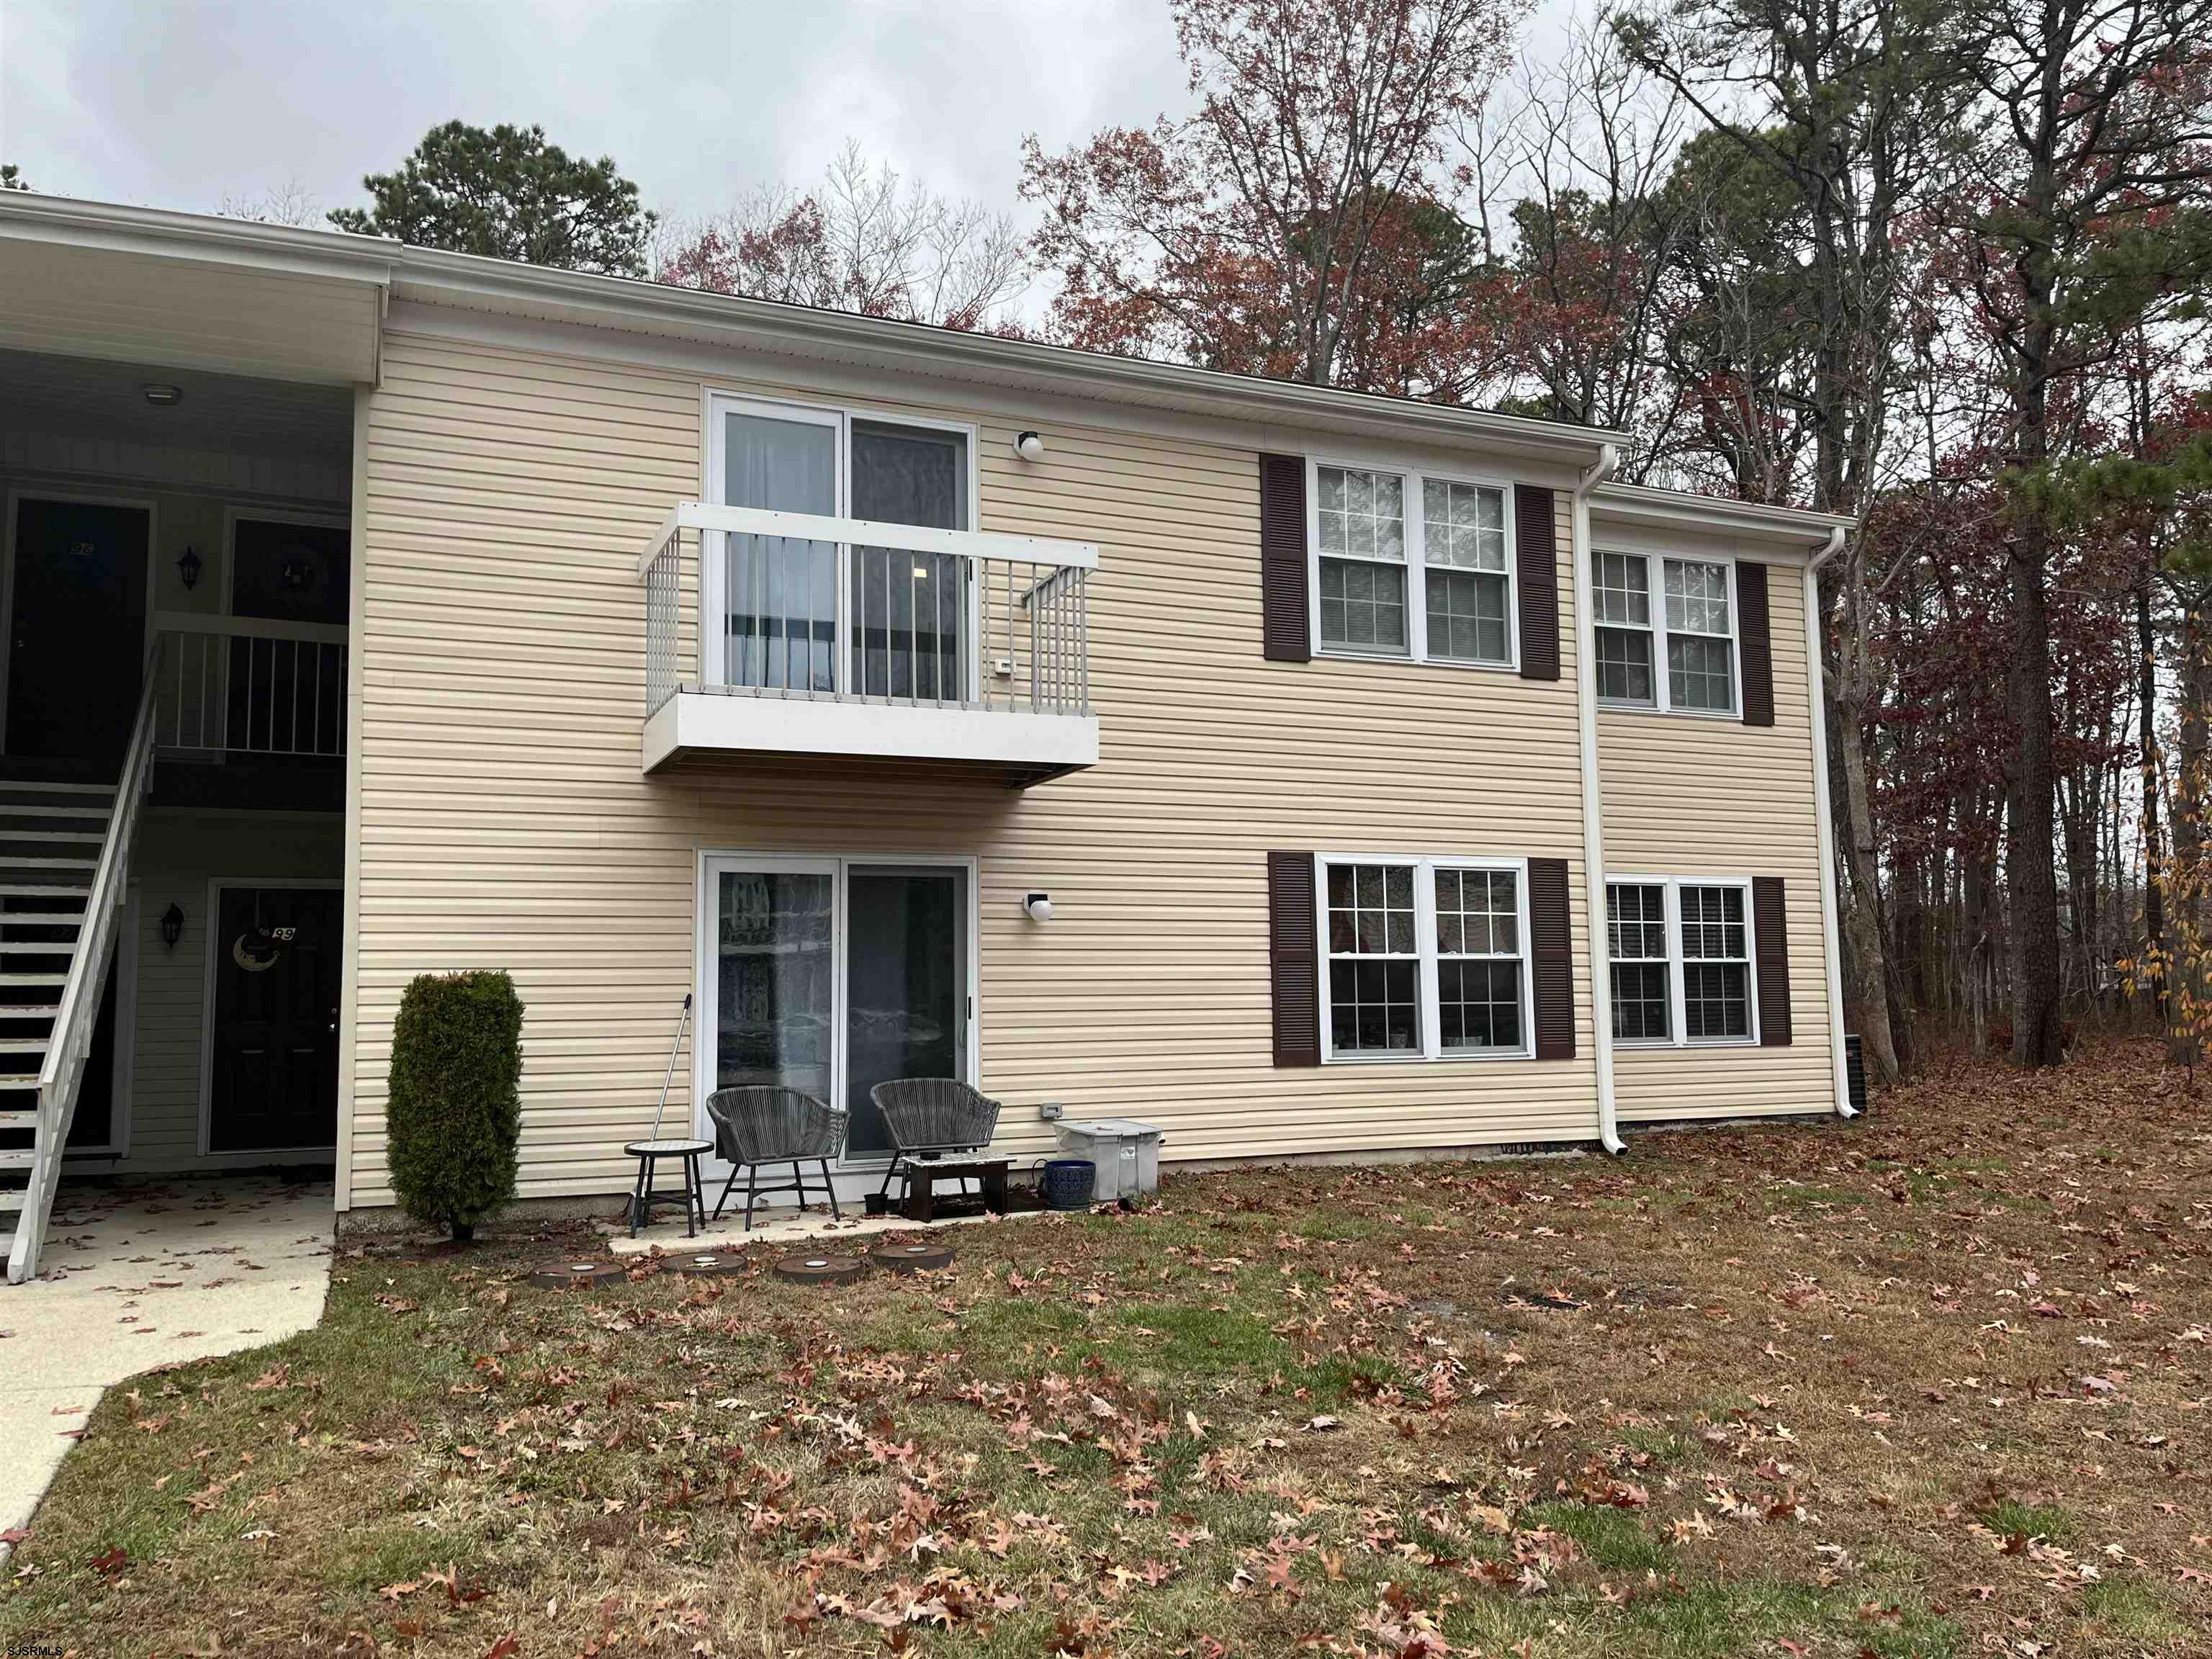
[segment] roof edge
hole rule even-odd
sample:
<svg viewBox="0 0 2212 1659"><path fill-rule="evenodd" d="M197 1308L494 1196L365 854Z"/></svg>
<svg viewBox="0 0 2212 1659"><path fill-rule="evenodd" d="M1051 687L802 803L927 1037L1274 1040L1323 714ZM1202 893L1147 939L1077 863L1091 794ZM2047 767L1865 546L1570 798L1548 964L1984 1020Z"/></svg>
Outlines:
<svg viewBox="0 0 2212 1659"><path fill-rule="evenodd" d="M1569 461L1583 459L1606 443L1628 444L1628 434L1601 428L1080 350L1051 343L955 330L403 245L386 239L29 192L0 194L0 238L374 283L397 295L451 306L731 343L801 356L850 356L923 371L975 376L1063 395L1126 402L1153 401L1246 422L1482 443Z"/></svg>
<svg viewBox="0 0 2212 1659"><path fill-rule="evenodd" d="M848 352L942 374L951 368L1067 395L1135 400L1139 393L1249 421L1397 431L1441 439L1476 440L1571 459L1626 437L1607 430L1082 350L1048 343L1010 337L410 246L399 249L397 296L435 304L471 306L612 327L646 322L694 337L809 356Z"/></svg>
<svg viewBox="0 0 2212 1659"><path fill-rule="evenodd" d="M380 238L95 202L30 191L0 192L0 239L199 262L389 287L400 245Z"/></svg>
<svg viewBox="0 0 2212 1659"><path fill-rule="evenodd" d="M1856 517L1649 486L1607 483L1592 493L1593 515L1616 522L1667 527L1693 527L1709 532L1729 533L1799 546L1809 553L1828 539L1831 531L1856 529L1859 521Z"/></svg>

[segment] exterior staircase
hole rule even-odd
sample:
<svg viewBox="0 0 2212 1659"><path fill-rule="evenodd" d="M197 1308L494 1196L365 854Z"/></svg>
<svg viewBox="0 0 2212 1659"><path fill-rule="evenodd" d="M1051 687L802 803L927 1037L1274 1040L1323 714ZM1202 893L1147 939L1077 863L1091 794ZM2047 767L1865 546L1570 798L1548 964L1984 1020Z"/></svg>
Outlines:
<svg viewBox="0 0 2212 1659"><path fill-rule="evenodd" d="M154 659L149 659L138 714L118 781L112 785L0 780L0 1235L8 1241L7 1279L16 1284L35 1274L120 921L139 811L152 779Z"/></svg>

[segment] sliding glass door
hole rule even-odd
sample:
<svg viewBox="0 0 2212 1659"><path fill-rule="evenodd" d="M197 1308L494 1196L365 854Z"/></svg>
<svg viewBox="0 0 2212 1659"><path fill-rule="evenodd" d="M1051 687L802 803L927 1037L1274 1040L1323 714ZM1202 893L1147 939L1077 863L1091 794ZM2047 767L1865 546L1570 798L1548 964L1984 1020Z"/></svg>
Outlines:
<svg viewBox="0 0 2212 1659"><path fill-rule="evenodd" d="M970 561L951 553L841 544L798 537L724 532L707 561L708 616L720 612L723 627L707 629L703 674L709 684L787 692L953 703L972 700L981 683L974 651L976 598ZM716 398L708 464L710 499L727 506L956 531L971 527L973 480L972 434L963 428L853 416L836 410Z"/></svg>
<svg viewBox="0 0 2212 1659"><path fill-rule="evenodd" d="M850 1112L848 1158L886 1158L893 1147L870 1094L874 1085L895 1079L921 1077L966 1078L967 935L966 871L960 867L854 866L848 870L846 1059L844 1094Z"/></svg>
<svg viewBox="0 0 2212 1659"><path fill-rule="evenodd" d="M946 1077L973 1081L973 867L964 863L891 862L716 854L705 860L700 967L702 1017L697 1067L698 1133L712 1134L702 1102L711 1090L769 1083L791 1087L848 1108L848 1163L879 1161L890 1154L890 1140L869 1094L875 1084L901 1077Z"/></svg>

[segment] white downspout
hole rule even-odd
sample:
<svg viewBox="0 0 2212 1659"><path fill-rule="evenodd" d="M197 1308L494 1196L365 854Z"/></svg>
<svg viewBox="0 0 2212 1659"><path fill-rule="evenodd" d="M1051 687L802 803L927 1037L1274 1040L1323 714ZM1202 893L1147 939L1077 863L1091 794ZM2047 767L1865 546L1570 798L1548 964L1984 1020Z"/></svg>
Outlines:
<svg viewBox="0 0 2212 1659"><path fill-rule="evenodd" d="M1826 725L1824 674L1818 571L1845 545L1846 529L1836 526L1803 569L1805 625L1819 854L1821 864L1820 889L1836 1114L1846 1119L1858 1115L1850 1101L1844 1009L1841 993L1837 878Z"/></svg>
<svg viewBox="0 0 2212 1659"><path fill-rule="evenodd" d="M1609 954L1599 756L1591 562L1590 496L1617 469L1620 453L1615 444L1603 443L1593 465L1583 471L1571 497L1571 533L1577 651L1575 666L1579 719L1587 918L1601 1143L1607 1153L1618 1156L1626 1151L1617 1122L1610 1010Z"/></svg>

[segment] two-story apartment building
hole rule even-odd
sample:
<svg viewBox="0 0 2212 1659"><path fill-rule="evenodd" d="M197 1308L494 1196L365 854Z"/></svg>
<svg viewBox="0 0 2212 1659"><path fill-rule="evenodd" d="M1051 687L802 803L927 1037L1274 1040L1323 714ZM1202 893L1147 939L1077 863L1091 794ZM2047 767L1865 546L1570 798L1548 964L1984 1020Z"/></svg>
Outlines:
<svg viewBox="0 0 2212 1659"><path fill-rule="evenodd" d="M1045 1108L1159 1123L1170 1159L1376 1156L1620 1139L1638 1121L1845 1110L1812 574L1844 521L1613 483L1625 435L251 224L12 194L0 200L0 492L6 502L0 834L0 1153L23 1187L12 1272L34 1268L43 1209L65 1166L134 1171L332 1163L340 1209L388 1205L383 1101L398 996L418 972L504 967L527 1003L521 1189L526 1197L611 1195L631 1180L622 1144L649 1129L685 994L697 1000L672 1118L726 1083L780 1081L850 1106L853 1179L886 1154L867 1088L892 1075L960 1076L1003 1101L1001 1150L1029 1157L1054 1145Z"/></svg>

